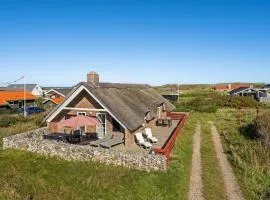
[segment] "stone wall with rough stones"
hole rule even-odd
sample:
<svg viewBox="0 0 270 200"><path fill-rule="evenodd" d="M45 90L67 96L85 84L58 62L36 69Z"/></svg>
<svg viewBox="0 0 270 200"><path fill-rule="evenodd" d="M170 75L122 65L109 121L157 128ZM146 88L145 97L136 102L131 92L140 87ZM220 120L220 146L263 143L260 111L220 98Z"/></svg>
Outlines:
<svg viewBox="0 0 270 200"><path fill-rule="evenodd" d="M47 128L41 128L35 130L10 136L3 139L3 149L12 148L19 149L37 153L49 156L56 156L63 159L70 161L94 161L102 163L108 165L119 165L127 167L132 168L148 171L167 171L167 161L165 156L161 155L153 154L149 154L146 152L128 152L94 147L87 145L77 145L71 144L50 140L43 139L43 134L49 133Z"/></svg>

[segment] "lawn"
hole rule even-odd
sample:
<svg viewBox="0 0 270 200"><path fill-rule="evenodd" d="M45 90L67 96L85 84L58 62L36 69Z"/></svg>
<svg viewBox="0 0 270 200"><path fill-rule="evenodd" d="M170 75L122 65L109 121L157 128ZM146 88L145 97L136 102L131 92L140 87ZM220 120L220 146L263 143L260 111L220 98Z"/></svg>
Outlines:
<svg viewBox="0 0 270 200"><path fill-rule="evenodd" d="M213 146L212 139L208 123L209 119L214 121L222 137L224 148L232 165L239 183L246 199L267 199L270 192L270 149L262 144L260 140L250 137L249 123L251 123L250 117L245 116L245 120L240 124L235 117L237 112L233 109L223 109L216 113L203 113L193 112L191 113L184 129L178 137L170 158L168 173L160 172L147 172L91 162L70 162L54 158L41 156L33 153L14 150L0 150L0 199L29 199L31 196L34 199L171 199L187 199L188 195L190 173L192 154L192 141L196 126L199 120L202 129L201 136L201 140L203 195L207 199L226 199L221 173ZM0 128L0 138L12 134L32 129L38 127L37 119L33 118L24 122L18 121L14 124L8 127L4 127Z"/></svg>
<svg viewBox="0 0 270 200"><path fill-rule="evenodd" d="M187 199L192 149L192 137L197 119L198 115L192 115L188 120L185 128L178 138L172 153L168 172L145 172L122 167L108 166L92 162L70 162L54 158L37 155L33 153L14 150L0 150L0 199L27 199L31 198L36 199L145 199ZM0 128L1 138L14 132L20 132L38 127L33 119L26 122L18 122L9 127L4 128Z"/></svg>

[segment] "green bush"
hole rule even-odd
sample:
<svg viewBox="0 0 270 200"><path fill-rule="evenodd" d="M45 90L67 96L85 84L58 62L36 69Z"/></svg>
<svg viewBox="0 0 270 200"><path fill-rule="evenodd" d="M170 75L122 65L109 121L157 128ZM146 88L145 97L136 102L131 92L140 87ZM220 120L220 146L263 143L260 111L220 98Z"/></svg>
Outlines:
<svg viewBox="0 0 270 200"><path fill-rule="evenodd" d="M208 95L202 96L197 97L189 100L190 101L179 103L176 107L178 111L192 111L211 113L216 112L218 108L242 108L246 107L251 108L255 108L260 106L260 103L255 100L248 97L232 96L224 95L213 93L208 93Z"/></svg>
<svg viewBox="0 0 270 200"><path fill-rule="evenodd" d="M265 113L261 115L259 115L255 121L255 125L257 132L263 140L266 143L264 144L270 145L270 112L266 112L268 113Z"/></svg>
<svg viewBox="0 0 270 200"><path fill-rule="evenodd" d="M4 115L0 115L0 127L7 127L15 124L19 122L25 122L29 119L23 117L22 115L10 115L6 114Z"/></svg>

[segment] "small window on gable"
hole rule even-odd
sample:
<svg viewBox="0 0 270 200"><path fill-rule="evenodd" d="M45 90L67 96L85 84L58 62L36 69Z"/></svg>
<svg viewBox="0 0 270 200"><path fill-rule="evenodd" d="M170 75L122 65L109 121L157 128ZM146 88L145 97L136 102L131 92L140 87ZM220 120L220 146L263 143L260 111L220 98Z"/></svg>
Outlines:
<svg viewBox="0 0 270 200"><path fill-rule="evenodd" d="M81 115L86 116L86 112L77 112L77 115Z"/></svg>

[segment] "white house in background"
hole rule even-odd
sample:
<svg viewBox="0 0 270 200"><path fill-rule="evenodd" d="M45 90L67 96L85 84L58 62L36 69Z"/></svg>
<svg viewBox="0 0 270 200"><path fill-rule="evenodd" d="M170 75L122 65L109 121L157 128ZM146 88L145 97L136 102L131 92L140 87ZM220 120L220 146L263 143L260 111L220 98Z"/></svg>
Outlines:
<svg viewBox="0 0 270 200"><path fill-rule="evenodd" d="M40 85L36 84L25 84L25 87L26 91L30 92L35 96L43 96L43 91ZM7 86L7 90L15 90L20 91L24 90L24 84L11 84Z"/></svg>

